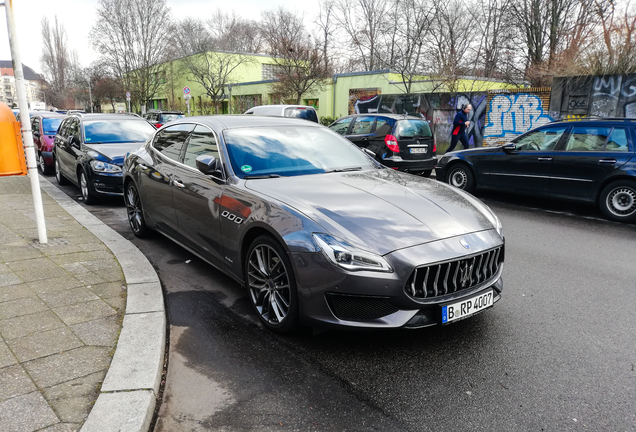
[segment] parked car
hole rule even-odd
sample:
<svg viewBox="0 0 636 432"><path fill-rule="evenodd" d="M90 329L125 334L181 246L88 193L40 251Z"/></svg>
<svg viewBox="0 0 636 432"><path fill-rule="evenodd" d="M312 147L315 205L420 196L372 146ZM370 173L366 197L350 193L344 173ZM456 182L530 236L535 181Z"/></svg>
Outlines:
<svg viewBox="0 0 636 432"><path fill-rule="evenodd" d="M53 174L54 166L52 151L55 135L61 123L65 116L54 112L37 112L31 116L31 126L33 134L33 139L38 161L38 165L42 174L46 175Z"/></svg>
<svg viewBox="0 0 636 432"><path fill-rule="evenodd" d="M286 117L293 118L298 118L311 121L317 123L319 122L317 114L315 110L312 106L292 105L265 105L261 106L257 106L249 109L243 114L250 114L264 116Z"/></svg>
<svg viewBox="0 0 636 432"><path fill-rule="evenodd" d="M55 173L58 184L64 184L68 181L80 187L84 203L93 204L100 196L123 196L123 161L126 154L139 148L142 144L156 129L146 121L140 117L117 114L75 114L64 118L55 137L53 151Z"/></svg>
<svg viewBox="0 0 636 432"><path fill-rule="evenodd" d="M595 203L608 219L627 222L636 222L636 161L635 154L636 121L627 119L586 120L574 122L559 121L533 130L501 146L458 151L446 154L440 159L436 168L437 178L471 193L476 188L493 189L524 194Z"/></svg>
<svg viewBox="0 0 636 432"><path fill-rule="evenodd" d="M159 128L165 124L178 119L185 117L184 113L180 111L169 111L153 110L149 110L144 116L145 120L146 119L157 128Z"/></svg>
<svg viewBox="0 0 636 432"><path fill-rule="evenodd" d="M428 122L418 117L388 114L360 114L343 117L331 124L329 128L348 139L358 146L369 151L377 161L391 168L428 177L434 168L437 161L435 140Z"/></svg>
<svg viewBox="0 0 636 432"><path fill-rule="evenodd" d="M289 332L300 323L316 327L348 328L416 328L449 323L487 309L501 298L504 242L501 222L490 209L467 193L446 184L388 169L339 135L320 125L287 119L238 116L211 116L180 119L158 130L144 146L125 158L124 188L130 226L135 235L142 238L154 229L245 285L256 314L267 328L279 332Z"/></svg>

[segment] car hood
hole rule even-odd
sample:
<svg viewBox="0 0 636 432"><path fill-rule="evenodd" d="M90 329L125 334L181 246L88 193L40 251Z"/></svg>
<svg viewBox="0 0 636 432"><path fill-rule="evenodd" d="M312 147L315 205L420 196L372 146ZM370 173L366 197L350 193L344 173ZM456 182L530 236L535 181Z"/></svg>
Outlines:
<svg viewBox="0 0 636 432"><path fill-rule="evenodd" d="M89 150L92 150L99 153L108 159L108 161L121 166L127 153L135 151L145 144L142 142L134 142L132 143L123 143L101 144L87 144L83 145Z"/></svg>
<svg viewBox="0 0 636 432"><path fill-rule="evenodd" d="M328 233L341 238L356 246L383 255L396 250L442 239L495 228L496 219L487 207L470 195L439 182L386 169L348 173L331 173L284 178L246 180L246 188L271 197L296 209L322 226Z"/></svg>

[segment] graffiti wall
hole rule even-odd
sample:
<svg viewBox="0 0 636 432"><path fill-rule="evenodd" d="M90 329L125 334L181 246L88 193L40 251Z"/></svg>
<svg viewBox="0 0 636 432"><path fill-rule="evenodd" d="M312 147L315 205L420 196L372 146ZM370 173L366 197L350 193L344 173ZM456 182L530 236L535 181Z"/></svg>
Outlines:
<svg viewBox="0 0 636 432"><path fill-rule="evenodd" d="M624 75L561 77L555 78L553 82L550 110L551 116L556 119L572 119L585 116L602 118L619 117L636 118L636 74L626 74Z"/></svg>
<svg viewBox="0 0 636 432"><path fill-rule="evenodd" d="M487 145L496 145L505 143L518 136L532 129L553 121L548 111L551 92L551 88L536 88L532 89L496 90L489 91L487 105L487 122L484 128L484 140Z"/></svg>
<svg viewBox="0 0 636 432"><path fill-rule="evenodd" d="M349 95L349 114L358 113L382 113L405 114L421 117L429 122L436 139L438 154L443 154L450 143L452 124L455 115L462 105L469 103L474 107L469 116L471 123L467 133L471 147L478 147L483 145L483 132L486 119L487 93L483 92L449 93L429 93L405 95L401 94L382 94L378 92L374 94L368 89L351 89Z"/></svg>

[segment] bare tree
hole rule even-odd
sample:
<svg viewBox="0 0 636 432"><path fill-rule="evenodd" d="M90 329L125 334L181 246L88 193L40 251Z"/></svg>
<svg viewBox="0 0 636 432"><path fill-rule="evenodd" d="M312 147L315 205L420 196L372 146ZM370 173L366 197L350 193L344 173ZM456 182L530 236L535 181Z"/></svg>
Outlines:
<svg viewBox="0 0 636 432"><path fill-rule="evenodd" d="M63 25L59 23L55 15L54 24L50 23L47 17L42 18L42 26L43 50L41 58L41 63L44 74L48 82L48 86L44 89L47 101L52 105L62 108L67 108L74 107L72 100L68 98L69 94L68 89L73 83L73 78L74 70L77 66L77 54L73 51L69 50L68 45L66 31Z"/></svg>
<svg viewBox="0 0 636 432"><path fill-rule="evenodd" d="M385 26L387 14L390 7L389 0L336 0L336 9L337 11L336 20L343 31L347 34L349 45L358 53L360 66L366 71L371 71L377 69L378 52L378 46L386 30Z"/></svg>
<svg viewBox="0 0 636 432"><path fill-rule="evenodd" d="M127 89L131 92L133 101L140 106L147 104L149 100L157 95L165 80L161 64L165 60L164 49L170 35L170 10L167 6L165 0L100 0L97 10L97 20L91 32L91 39L97 52L101 53L102 62L111 66L116 76L121 79Z"/></svg>
<svg viewBox="0 0 636 432"><path fill-rule="evenodd" d="M300 103L304 94L313 91L323 89L332 75L332 71L327 61L323 58L321 48L313 44L310 37L305 31L302 18L282 8L272 11L262 12L261 30L269 52L273 57L276 69L276 81L272 86L275 92L285 99L293 99L296 103Z"/></svg>

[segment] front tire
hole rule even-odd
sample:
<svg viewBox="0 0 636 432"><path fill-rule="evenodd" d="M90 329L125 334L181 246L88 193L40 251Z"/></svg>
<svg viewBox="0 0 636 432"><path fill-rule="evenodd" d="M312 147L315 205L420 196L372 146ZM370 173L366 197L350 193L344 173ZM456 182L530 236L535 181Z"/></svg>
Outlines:
<svg viewBox="0 0 636 432"><path fill-rule="evenodd" d="M134 183L130 182L126 187L125 198L125 203L127 210L129 224L134 235L139 238L144 238L150 236L151 230L147 227L144 216L142 205L138 191Z"/></svg>
<svg viewBox="0 0 636 432"><path fill-rule="evenodd" d="M257 314L262 323L270 330L280 333L290 333L298 327L299 303L296 284L291 263L285 251L275 239L268 235L261 235L253 241L249 248L244 268L244 276L250 299Z"/></svg>
<svg viewBox="0 0 636 432"><path fill-rule="evenodd" d="M79 182L83 200L85 204L90 205L94 204L97 200L95 196L92 194L88 180L86 174L84 170L80 170L79 177Z"/></svg>
<svg viewBox="0 0 636 432"><path fill-rule="evenodd" d="M451 185L458 188L470 193L474 191L475 187L475 183L474 176L471 170L467 165L463 164L456 164L451 167L446 176L446 182Z"/></svg>
<svg viewBox="0 0 636 432"><path fill-rule="evenodd" d="M51 167L47 165L45 161L44 157L40 152L38 159L38 165L43 175L50 175L52 171Z"/></svg>
<svg viewBox="0 0 636 432"><path fill-rule="evenodd" d="M599 206L601 211L605 217L611 220L631 223L636 222L636 183L629 180L618 180L607 185L602 191L599 197Z"/></svg>
<svg viewBox="0 0 636 432"><path fill-rule="evenodd" d="M54 162L55 174L56 180L59 185L66 185L70 182L65 178L61 172L60 166L58 161L57 158L54 158Z"/></svg>

